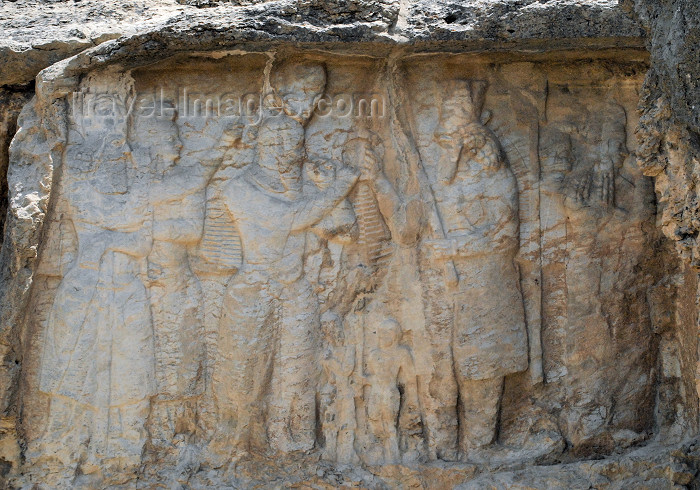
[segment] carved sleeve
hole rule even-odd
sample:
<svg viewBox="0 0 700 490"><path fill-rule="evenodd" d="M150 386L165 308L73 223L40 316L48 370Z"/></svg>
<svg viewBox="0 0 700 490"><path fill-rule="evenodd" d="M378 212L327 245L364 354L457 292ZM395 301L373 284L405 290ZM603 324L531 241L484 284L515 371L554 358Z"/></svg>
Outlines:
<svg viewBox="0 0 700 490"><path fill-rule="evenodd" d="M347 167L341 167L338 171L338 175L336 183L322 192L316 193L311 196L305 196L295 210L291 230L292 232L301 231L310 227L317 223L325 216L341 201L347 196L358 178L358 174Z"/></svg>

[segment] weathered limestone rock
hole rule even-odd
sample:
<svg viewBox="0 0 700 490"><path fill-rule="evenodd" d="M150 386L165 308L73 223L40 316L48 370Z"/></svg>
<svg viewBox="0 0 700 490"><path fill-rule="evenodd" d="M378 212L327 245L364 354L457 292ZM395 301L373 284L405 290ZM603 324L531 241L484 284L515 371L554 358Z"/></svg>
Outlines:
<svg viewBox="0 0 700 490"><path fill-rule="evenodd" d="M643 49L642 28L613 1L485 2L268 2L168 1L126 6L18 1L2 9L9 36L0 49L9 69L3 72L2 135L14 135L7 157L8 208L2 252L0 473L9 486L32 488L273 487L454 488L616 488L694 485L700 468L695 438L699 429L696 273L673 249L663 176L680 173L672 162L655 172L659 211L649 169L673 147L666 132L660 154L647 128L665 129L677 102L671 97L635 111L640 99L647 102L662 71ZM80 32L28 29L20 11L83 24ZM42 36L55 40L51 54L39 56ZM675 121L693 122L694 112L679 108ZM28 83L38 73L31 102ZM117 31L124 37L99 44Z"/></svg>
<svg viewBox="0 0 700 490"><path fill-rule="evenodd" d="M654 177L659 204L659 224L669 238L674 241L679 252L697 269L700 263L697 239L699 227L698 220L698 204L696 195L698 164L700 160L700 93L698 43L700 39L700 6L695 2L672 1L649 2L641 1L625 1L628 8L636 13L649 32L648 43L652 61L652 65L645 81L640 107L642 115L638 135L641 145L640 158L645 174Z"/></svg>
<svg viewBox="0 0 700 490"><path fill-rule="evenodd" d="M0 60L3 64L0 86L27 84L42 69L53 63L120 35L135 36L121 52L134 60L143 49L153 56L161 49L175 51L196 45L205 49L216 49L217 38L227 38L229 42L286 40L293 42L315 42L328 43L374 41L384 44L443 41L469 44L475 47L493 46L529 48L639 46L643 46L642 29L617 6L616 0L576 1L473 1L458 5L447 1L395 2L380 0L352 1L285 0L257 1L197 0L193 1L159 0L105 3L99 0L66 1L62 0L16 0L0 5L0 25L4 31L0 43Z"/></svg>

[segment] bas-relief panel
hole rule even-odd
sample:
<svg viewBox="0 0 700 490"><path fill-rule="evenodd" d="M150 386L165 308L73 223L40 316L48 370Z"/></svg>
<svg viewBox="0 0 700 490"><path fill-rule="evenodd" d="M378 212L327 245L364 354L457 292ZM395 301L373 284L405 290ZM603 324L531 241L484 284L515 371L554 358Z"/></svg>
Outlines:
<svg viewBox="0 0 700 490"><path fill-rule="evenodd" d="M27 458L60 458L69 472L99 473L101 465L137 467L147 444L161 459L179 461L196 446L199 459L215 467L245 455L317 451L329 461L372 465L427 460L527 459L561 452L565 446L627 445L648 437L653 425L656 350L647 291L661 279L643 271L654 234L653 190L636 168L633 149L634 105L643 67L584 64L495 63L462 56L406 59L401 62L320 55L280 59L255 54L183 58L125 74L94 73L68 101L68 135L30 320L34 358L25 381L44 395L45 404L25 408L25 418L33 421Z"/></svg>

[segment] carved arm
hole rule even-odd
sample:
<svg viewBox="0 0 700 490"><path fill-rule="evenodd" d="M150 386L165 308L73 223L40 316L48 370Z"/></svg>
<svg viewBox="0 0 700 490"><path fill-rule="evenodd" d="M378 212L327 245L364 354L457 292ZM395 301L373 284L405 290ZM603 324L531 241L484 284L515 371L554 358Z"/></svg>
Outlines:
<svg viewBox="0 0 700 490"><path fill-rule="evenodd" d="M341 201L346 197L354 185L358 178L358 174L353 170L346 166L342 166L337 169L336 180L333 184L326 189L310 196L304 196L296 205L293 216L291 231L296 232L307 229L320 221L326 215Z"/></svg>

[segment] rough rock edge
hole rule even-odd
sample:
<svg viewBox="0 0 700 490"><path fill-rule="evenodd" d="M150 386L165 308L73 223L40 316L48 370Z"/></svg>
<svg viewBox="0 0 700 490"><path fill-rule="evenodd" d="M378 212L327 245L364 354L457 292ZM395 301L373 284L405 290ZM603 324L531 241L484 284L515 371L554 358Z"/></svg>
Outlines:
<svg viewBox="0 0 700 490"><path fill-rule="evenodd" d="M639 108L641 116L637 134L639 141L638 157L645 175L653 177L658 201L658 224L666 236L675 242L678 251L696 270L700 270L700 205L697 188L700 181L700 3L693 0L620 0L621 6L637 15L640 22L647 31L647 46L651 56L651 65L642 90Z"/></svg>
<svg viewBox="0 0 700 490"><path fill-rule="evenodd" d="M523 31L516 27L517 39L508 36L502 30L486 28L482 24L460 31L444 31L437 27L415 35L411 40L372 25L356 25L348 29L336 26L324 27L293 24L278 16L258 25L254 23L231 30L216 14L208 15L219 8L206 10L206 15L198 15L195 23L189 15L169 19L152 31L119 39L90 50L47 70L40 78L40 91L47 95L66 91L70 86L57 86L59 72L76 76L68 82L76 82L79 75L99 66L119 62L128 67L152 61L154 47L159 58L178 52L219 49L241 45L263 47L279 43L312 43L319 47L341 47L344 42L357 42L361 48L374 52L378 45L385 52L398 45L409 45L409 51L441 51L447 48L458 51L508 50L541 51L552 49L623 47L640 47L640 33L605 37L588 36L557 37L555 43L542 32L519 36ZM42 223L47 209L50 192L51 153L60 151L55 142L43 141L46 159L36 180L39 185L35 188L11 181L13 194L5 244L0 260L3 266L0 282L3 286L0 316L2 328L17 326L17 313L23 311L20 305L25 300L30 287ZM660 451L654 460L642 463L643 468L632 467L633 477L640 481L653 477L659 482L689 484L697 475L697 455L690 457L696 446L687 445L679 448ZM574 463L577 471L589 464L592 471L585 470L582 474L601 474L609 481L619 481L609 475L610 469L627 462L627 455L622 459L614 457L597 463L584 462ZM481 484L502 485L528 478L529 470L484 476ZM534 477L559 478L549 469L534 468L531 473ZM652 118L663 127L671 120L677 124L676 116L667 116L667 111ZM653 68L647 83L659 91L659 68ZM73 46L65 51L59 41L56 57L67 56L71 49L82 50L86 45ZM673 464L659 468L653 461L670 457ZM21 118L25 120L37 117L29 106ZM675 470L675 459L694 461L690 466L682 462L680 469ZM655 106L646 104L644 111L649 114ZM43 138L41 130L28 137ZM271 2L277 6L289 5L289 2ZM31 233L16 233L22 229L33 229ZM3 345L12 351L14 341ZM18 242L16 236L24 236L26 240ZM47 62L43 59L33 69ZM654 454L642 451L644 457ZM565 468L551 467L557 472ZM21 78L12 83L24 83ZM0 46L0 54L7 48Z"/></svg>
<svg viewBox="0 0 700 490"><path fill-rule="evenodd" d="M5 225L4 241L0 255L0 334L0 399L2 403L2 411L0 415L0 463L4 466L17 464L16 458L20 455L20 442L16 433L15 424L18 418L16 398L22 362L22 327L36 267L45 216L49 207L53 177L53 161L60 161L62 145L52 137L61 131L58 127L47 128L44 122L52 119L41 113L52 112L56 122L61 120L61 114L54 113L62 106L61 102L51 103L36 111L36 98L24 107L18 119L18 131L10 147L9 167L7 175L10 198ZM29 140L35 150L30 156L17 148Z"/></svg>
<svg viewBox="0 0 700 490"><path fill-rule="evenodd" d="M19 8L31 8L46 4L37 0L21 0L0 7L0 25L6 38L0 42L0 62L3 66L0 86L22 85L30 82L39 71L54 63L121 34L126 35L104 50L102 56L125 59L134 56L145 56L148 49L158 52L169 47L183 50L202 49L217 49L217 45L231 46L246 42L327 43L371 43L370 51L383 44L410 45L424 49L442 50L451 45L456 49L476 51L495 50L542 50L581 48L643 47L643 30L612 0L598 0L583 2L572 0L514 0L454 2L447 0L409 2L361 1L277 0L242 6L227 1L207 9L178 5L171 0L156 0L140 11L139 21L119 10L100 12L100 1L81 2L80 7L62 8L66 1L53 2L51 12L57 24L66 24L64 29L46 29L39 23L35 25L13 21L13 12Z"/></svg>

